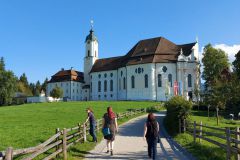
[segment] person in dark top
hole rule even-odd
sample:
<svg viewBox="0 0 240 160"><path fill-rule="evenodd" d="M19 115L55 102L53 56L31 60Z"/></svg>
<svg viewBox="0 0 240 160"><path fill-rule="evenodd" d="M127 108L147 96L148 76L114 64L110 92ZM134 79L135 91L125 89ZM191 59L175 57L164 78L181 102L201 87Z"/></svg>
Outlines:
<svg viewBox="0 0 240 160"><path fill-rule="evenodd" d="M110 132L110 134L105 136L104 135L104 139L106 139L107 143L107 153L111 152L111 155L113 155L113 151L114 145L115 135L117 131L118 133L118 130L117 117L116 117L114 112L112 111L112 107L108 107L107 109L107 113L104 114L103 119L103 128L109 128Z"/></svg>
<svg viewBox="0 0 240 160"><path fill-rule="evenodd" d="M148 146L148 154L149 158L156 159L157 149L157 143L159 136L159 125L153 113L149 113L148 116L147 120L144 126L144 133L143 138L146 138Z"/></svg>
<svg viewBox="0 0 240 160"><path fill-rule="evenodd" d="M95 118L93 112L91 108L87 108L86 110L88 114L88 116L86 120L85 125L89 120L90 128L89 132L93 139L93 142L97 142L97 139L95 129L96 125Z"/></svg>

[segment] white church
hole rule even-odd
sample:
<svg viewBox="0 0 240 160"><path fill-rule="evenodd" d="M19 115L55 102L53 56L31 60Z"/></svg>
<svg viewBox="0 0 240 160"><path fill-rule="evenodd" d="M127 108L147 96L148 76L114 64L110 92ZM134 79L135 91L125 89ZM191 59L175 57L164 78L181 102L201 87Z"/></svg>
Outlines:
<svg viewBox="0 0 240 160"><path fill-rule="evenodd" d="M155 101L165 101L175 95L179 95L184 96L186 99L197 100L193 93L195 89L200 87L200 69L198 40L192 43L178 45L162 37L153 38L141 40L131 49L130 49L128 53L122 56L99 59L98 40L92 28L89 34L86 38L85 43L84 72L77 71L72 69L68 70L62 69L54 75L52 77L47 86L47 96L49 96L52 89L56 86L60 87L63 91L63 98L73 101L83 101L91 100L95 101L100 100L105 100L109 101L113 100L127 100L140 101L144 100Z"/></svg>

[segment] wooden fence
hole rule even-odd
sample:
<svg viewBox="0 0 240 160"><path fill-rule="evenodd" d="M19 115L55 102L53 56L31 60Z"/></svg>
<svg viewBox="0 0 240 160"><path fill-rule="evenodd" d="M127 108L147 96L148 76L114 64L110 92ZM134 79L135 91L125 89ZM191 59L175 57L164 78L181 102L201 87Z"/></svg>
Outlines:
<svg viewBox="0 0 240 160"><path fill-rule="evenodd" d="M57 129L56 128L56 133L43 143L35 147L32 147L23 149L19 149L15 150L11 147L7 148L6 151L2 151L0 156L0 160L4 159L5 160L11 160L18 157L18 159L26 160L30 160L35 158L38 157L38 159L49 160L59 156L61 153L63 156L63 160L67 160L67 149L71 146L79 142L86 142L87 140L87 136L89 133L89 126L86 125L88 124L80 124L80 123L76 126L68 129L64 128L63 130ZM132 109L132 110L117 114L117 118L120 119L136 115L142 113L146 112L148 110L145 108L141 109ZM99 132L102 124L102 119L98 119L97 121L96 119L96 131ZM155 107L155 109L157 108L159 107Z"/></svg>
<svg viewBox="0 0 240 160"><path fill-rule="evenodd" d="M198 125L195 120L194 123L179 120L179 133L184 132L186 131L193 135L193 140L195 144L198 137L199 143L201 143L201 139L218 146L226 151L226 160L230 160L233 154L236 160L240 160L240 134L239 127L235 128L230 128L228 127L224 128L220 128L204 125L203 125L201 121Z"/></svg>

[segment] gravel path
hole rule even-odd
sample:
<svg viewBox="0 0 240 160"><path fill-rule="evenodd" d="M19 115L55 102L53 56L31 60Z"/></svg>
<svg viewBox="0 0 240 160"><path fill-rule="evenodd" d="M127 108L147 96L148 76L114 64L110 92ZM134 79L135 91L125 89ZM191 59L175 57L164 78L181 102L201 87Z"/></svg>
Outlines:
<svg viewBox="0 0 240 160"><path fill-rule="evenodd" d="M96 146L94 150L90 151L91 152L84 157L87 159L123 159L148 159L147 152L147 144L145 140L143 140L143 127L144 123L146 120L146 115L131 120L128 122L124 124L119 127L119 132L116 136L115 146L114 149L114 156L110 156L110 155L106 153L106 144L105 140L103 140ZM163 123L163 119L165 115L165 112L161 112L157 114L156 115L160 125L160 145L158 142L157 147L157 159L168 160L186 160L191 159L186 156L179 149L178 150L179 146L177 148L174 144L168 137L168 136L165 131L163 127L162 129Z"/></svg>

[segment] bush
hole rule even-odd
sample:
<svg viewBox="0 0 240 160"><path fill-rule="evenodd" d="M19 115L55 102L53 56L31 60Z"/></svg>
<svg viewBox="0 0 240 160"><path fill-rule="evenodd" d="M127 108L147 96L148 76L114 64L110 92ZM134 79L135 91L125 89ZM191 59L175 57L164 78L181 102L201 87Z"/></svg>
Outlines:
<svg viewBox="0 0 240 160"><path fill-rule="evenodd" d="M184 119L188 119L189 114L190 116L191 107L192 109L192 104L191 102L184 99L183 97L179 96L173 96L169 101L165 103L165 106L167 110L167 114L164 120L165 126L167 130L170 135L174 135L178 132L179 124L179 119L183 120Z"/></svg>

